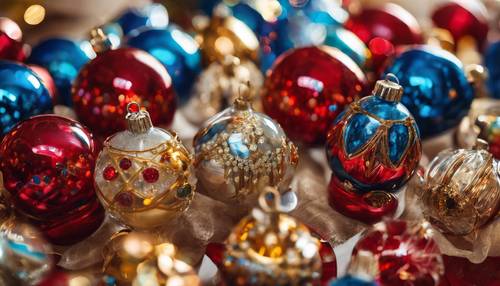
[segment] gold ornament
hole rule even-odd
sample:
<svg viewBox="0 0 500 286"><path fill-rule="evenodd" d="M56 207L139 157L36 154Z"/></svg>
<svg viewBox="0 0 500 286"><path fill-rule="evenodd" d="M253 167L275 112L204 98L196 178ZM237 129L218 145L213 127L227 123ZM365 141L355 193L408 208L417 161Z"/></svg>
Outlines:
<svg viewBox="0 0 500 286"><path fill-rule="evenodd" d="M106 139L103 149L99 155L96 163L95 176L96 191L102 203L112 216L131 227L140 229L157 227L180 213L185 211L189 206L194 194L194 177L191 171L191 158L189 153L174 133L158 128L153 127L148 112L141 110L137 103L131 103L128 108L129 112L126 117L128 125L128 131L119 132Z"/></svg>
<svg viewBox="0 0 500 286"><path fill-rule="evenodd" d="M437 228L444 233L458 235L467 235L479 229L492 220L497 215L500 208L500 165L486 149L488 144L479 138L476 147L471 150L462 149L442 151L431 163L425 175L425 182L421 197L426 218Z"/></svg>
<svg viewBox="0 0 500 286"><path fill-rule="evenodd" d="M195 157L195 171L201 187L199 191L217 200L227 203L254 204L262 189L266 186L276 186L281 192L287 189L298 161L298 156L296 148L293 143L289 141L281 127L267 115L253 111L249 99L249 86L235 101L234 106L227 109L213 117L196 135L194 139Z"/></svg>
<svg viewBox="0 0 500 286"><path fill-rule="evenodd" d="M288 285L315 285L319 282L322 265L319 253L320 241L311 235L307 227L282 211L279 194L275 189L267 188L259 198L259 202L262 209L255 208L248 217L244 218L236 227L228 238L227 245L228 249L224 255L222 270L222 278L224 285Z"/></svg>
<svg viewBox="0 0 500 286"><path fill-rule="evenodd" d="M186 118L191 122L199 125L217 113L228 107L228 105L234 101L238 95L238 90L242 84L249 82L253 88L250 92L252 104L255 110L261 111L260 90L263 84L263 75L254 63L248 60L244 60L228 55L222 63L216 62L211 63L199 76L192 90L192 94L189 101L183 111Z"/></svg>
<svg viewBox="0 0 500 286"><path fill-rule="evenodd" d="M200 44L204 65L208 65L213 62L218 61L223 61L226 56L231 55L235 56L241 59L248 59L256 62L258 57L259 41L254 33L245 23L230 15L229 8L224 5L219 5L214 9L214 13L206 27L197 27L200 31L196 38Z"/></svg>
<svg viewBox="0 0 500 286"><path fill-rule="evenodd" d="M131 232L132 233L122 232L114 236L107 245L104 251L104 256L103 273L111 276L116 279L119 285L147 286L152 285L164 285L193 286L201 285L200 279L189 265L182 261L176 258L176 250L173 244L165 243L154 245L159 240L145 233Z"/></svg>

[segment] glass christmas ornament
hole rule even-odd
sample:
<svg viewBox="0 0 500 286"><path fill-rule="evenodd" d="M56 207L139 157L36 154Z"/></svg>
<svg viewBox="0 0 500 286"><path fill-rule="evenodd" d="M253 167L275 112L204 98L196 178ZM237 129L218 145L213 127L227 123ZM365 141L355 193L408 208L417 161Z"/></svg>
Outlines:
<svg viewBox="0 0 500 286"><path fill-rule="evenodd" d="M94 232L100 225L104 217L104 213L95 193L93 183L93 176L95 160L98 150L96 143L91 133L76 121L54 115L41 115L25 120L5 135L0 146L0 170L3 174L4 187L9 193L15 209L40 229L50 242L60 245L67 245L79 242Z"/></svg>
<svg viewBox="0 0 500 286"><path fill-rule="evenodd" d="M26 66L12 62L4 61L0 61L0 95L0 138L7 132L13 128L17 123L34 115L52 112L52 99L47 89L37 75L30 69Z"/></svg>
<svg viewBox="0 0 500 286"><path fill-rule="evenodd" d="M141 229L151 228L159 226L166 220L172 218L186 210L189 206L194 194L194 178L191 172L191 158L189 153L176 135L163 129L154 127L147 111L141 109L137 103L133 102L127 106L128 112L126 116L127 130L119 132L106 139L104 147L96 161L95 182L97 193L102 203L112 216L131 227Z"/></svg>
<svg viewBox="0 0 500 286"><path fill-rule="evenodd" d="M2 224L0 228L0 283L3 285L35 285L43 279L51 271L52 265L52 260L50 255L52 252L50 245L36 229L25 223L11 219Z"/></svg>
<svg viewBox="0 0 500 286"><path fill-rule="evenodd" d="M235 100L234 107L230 107L211 118L196 135L193 142L195 153L195 167L196 175L199 180L200 191L214 199L227 203L254 204L264 186L276 186L281 192L287 189L294 171L298 162L298 156L296 148L292 142L288 140L280 125L267 116L252 109L249 99L250 92L249 88L240 92L240 96Z"/></svg>
<svg viewBox="0 0 500 286"><path fill-rule="evenodd" d="M261 209L257 208L253 209L250 215L241 220L238 225L234 228L227 241L228 247L224 255L222 271L222 285L318 285L321 273L321 260L319 252L320 242L310 234L308 228L281 210L279 193L275 190L267 188L259 198Z"/></svg>
<svg viewBox="0 0 500 286"><path fill-rule="evenodd" d="M29 63L38 65L47 69L53 78L57 87L59 103L68 106L72 106L71 90L72 84L81 69L90 59L91 55L87 54L83 48L84 43L79 43L68 39L60 38L51 38L37 44L33 49L30 56L27 61Z"/></svg>
<svg viewBox="0 0 500 286"><path fill-rule="evenodd" d="M482 227L498 214L500 207L500 185L499 164L487 150L487 143L479 139L474 149L470 150L465 149L447 150L441 152L430 164L425 176L425 183L421 196L424 214L433 225L442 232L457 235L466 235L475 231Z"/></svg>
<svg viewBox="0 0 500 286"><path fill-rule="evenodd" d="M447 0L437 5L437 6L432 15L432 20L435 26L450 32L454 39L455 43L457 43L465 37L473 37L479 49L484 46L488 32L488 12L481 1L473 1Z"/></svg>
<svg viewBox="0 0 500 286"><path fill-rule="evenodd" d="M405 88L401 102L410 110L418 125L422 138L427 138L441 133L457 125L468 111L474 96L472 87L465 76L461 63L455 56L448 52L439 48L430 46L420 46L408 50L397 57L387 71L396 75L399 79L401 85Z"/></svg>
<svg viewBox="0 0 500 286"><path fill-rule="evenodd" d="M267 74L262 95L263 108L265 112L283 126L286 133L291 139L310 145L324 144L328 127L342 110L364 92L366 85L366 80L363 73L356 63L338 49L325 46L319 47L308 47L295 49L281 55Z"/></svg>
<svg viewBox="0 0 500 286"><path fill-rule="evenodd" d="M223 61L226 56L230 55L235 56L241 59L248 59L254 61L258 59L259 42L256 35L245 23L230 15L228 8L223 5L218 5L213 14L208 25L200 30L198 36L204 64L207 65L215 61Z"/></svg>
<svg viewBox="0 0 500 286"><path fill-rule="evenodd" d="M12 20L6 17L0 17L0 32L4 33L10 38L17 41L21 41L22 37L22 31L18 24Z"/></svg>
<svg viewBox="0 0 500 286"><path fill-rule="evenodd" d="M251 94L251 99L253 107L260 112L261 108L260 93L264 78L257 66L252 62L248 60L241 60L232 56L228 56L222 63L214 62L207 67L200 75L194 84L191 96L189 101L183 110L184 116L192 123L199 125L226 108L235 100L238 95L238 90L242 84L249 82L252 87Z"/></svg>
<svg viewBox="0 0 500 286"><path fill-rule="evenodd" d="M125 129L125 123L122 119L126 114L126 107L128 103L135 101L147 108L154 124L168 125L172 122L176 107L176 100L171 78L162 64L146 52L132 48L121 48L114 50L108 50L101 53L94 59L82 68L75 81L73 88L73 93L74 108L78 118L96 134L104 137Z"/></svg>
<svg viewBox="0 0 500 286"><path fill-rule="evenodd" d="M148 27L159 28L166 28L169 22L169 18L167 10L163 5L157 3L153 3L141 7L137 7L131 8L125 11L116 21L121 27L124 34L127 35L131 32L137 29Z"/></svg>
<svg viewBox="0 0 500 286"><path fill-rule="evenodd" d="M444 271L442 259L438 246L432 237L432 232L427 222L412 222L400 220L389 220L377 224L363 236L354 248L352 258L353 263L371 256L369 260L372 263L366 263L367 272L372 273L377 285L386 286L406 285L423 286L439 285L439 281Z"/></svg>
<svg viewBox="0 0 500 286"><path fill-rule="evenodd" d="M392 3L385 3L379 7L373 8L370 7L361 9L358 13L351 14L344 26L355 34L367 45L375 38L382 38L387 40L396 47L403 45L421 44L423 40L421 29L416 19L410 13L400 6Z"/></svg>
<svg viewBox="0 0 500 286"><path fill-rule="evenodd" d="M145 29L132 34L127 41L127 45L140 49L145 50L162 63L172 77L173 84L176 92L179 97L181 102L185 102L189 97L190 93L190 89L197 75L201 69L201 56L198 44L191 36L183 31L178 27L171 24L168 28L162 29Z"/></svg>
<svg viewBox="0 0 500 286"><path fill-rule="evenodd" d="M21 62L25 60L26 56L25 52L23 49L23 44L22 42L11 37L7 32L0 30L0 60L9 60Z"/></svg>
<svg viewBox="0 0 500 286"><path fill-rule="evenodd" d="M361 193L365 193L374 190L394 192L403 186L410 178L418 165L421 155L421 144L418 128L412 116L405 106L399 102L403 93L403 88L392 75L388 75L387 79L377 81L372 95L361 99L351 104L342 114L338 116L328 133L326 150L329 163L334 175L339 179L346 189L353 189Z"/></svg>
<svg viewBox="0 0 500 286"><path fill-rule="evenodd" d="M42 67L37 65L29 64L28 67L34 71L36 75L40 78L44 85L47 89L52 99L53 105L57 105L57 91L54 80L50 74L46 69Z"/></svg>
<svg viewBox="0 0 500 286"><path fill-rule="evenodd" d="M487 86L492 97L500 99L500 41L497 41L489 46L486 51L484 57L484 64L488 70L488 77Z"/></svg>
<svg viewBox="0 0 500 286"><path fill-rule="evenodd" d="M355 34L350 31L340 27L329 28L326 38L324 42L325 45L337 48L347 55L357 63L360 67L364 66L366 61L370 56L370 52L365 44Z"/></svg>

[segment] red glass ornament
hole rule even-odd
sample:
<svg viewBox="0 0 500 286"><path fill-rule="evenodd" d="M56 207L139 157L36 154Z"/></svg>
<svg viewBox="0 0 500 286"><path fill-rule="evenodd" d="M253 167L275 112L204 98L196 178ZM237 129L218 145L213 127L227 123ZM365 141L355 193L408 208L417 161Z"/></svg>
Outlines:
<svg viewBox="0 0 500 286"><path fill-rule="evenodd" d="M345 27L350 30L360 38L367 46L373 38L379 37L387 40L396 47L402 45L422 44L423 40L421 29L416 19L406 10L400 6L392 3L388 3L376 8L366 8L361 10L360 13L351 15L345 24Z"/></svg>
<svg viewBox="0 0 500 286"><path fill-rule="evenodd" d="M362 251L371 253L378 264L378 270L375 278L379 285L384 286L397 286L401 285L416 286L430 286L437 285L444 271L442 259L438 246L431 236L431 230L427 227L427 223L409 222L401 220L389 220L378 224L371 230L358 242L353 251L353 259Z"/></svg>
<svg viewBox="0 0 500 286"><path fill-rule="evenodd" d="M18 24L12 20L8 18L4 17L0 17L0 32L4 32L5 33L12 39L13 39L17 41L21 41L22 37L22 31Z"/></svg>
<svg viewBox="0 0 500 286"><path fill-rule="evenodd" d="M336 176L332 174L328 189L329 189L329 201L331 206L340 213L346 216L363 222L368 224L372 224L380 221L385 217L393 217L398 207L398 199L389 193L380 191L374 192L369 192L365 194L358 194L353 191L347 191L344 185L340 182Z"/></svg>
<svg viewBox="0 0 500 286"><path fill-rule="evenodd" d="M52 97L53 105L56 105L57 103L56 93L57 91L54 80L53 79L49 72L44 68L40 66L36 65L29 64L28 67L30 68L38 75L49 92L50 96Z"/></svg>
<svg viewBox="0 0 500 286"><path fill-rule="evenodd" d="M93 184L93 176L95 161L98 151L96 143L88 130L77 122L66 118L53 115L44 115L31 118L19 124L5 135L0 146L0 169L3 173L4 187L10 193L15 209L31 220L33 224L40 228L49 240L54 244L65 245L76 243L93 233L100 225L104 217L104 211L98 201Z"/></svg>
<svg viewBox="0 0 500 286"><path fill-rule="evenodd" d="M366 79L359 67L346 55L337 49L329 47L322 46L318 47L308 47L294 49L280 56L268 72L262 99L263 106L266 113L278 121L290 138L310 145L321 144L325 142L327 129L339 113L350 103L366 90Z"/></svg>
<svg viewBox="0 0 500 286"><path fill-rule="evenodd" d="M74 84L73 91L74 108L80 120L94 132L98 135L105 137L122 130L126 128L124 118L127 112L126 107L129 102L135 101L148 110L153 124L158 125L168 125L172 122L176 107L176 100L171 78L163 65L146 52L131 48L121 48L116 50L110 50L100 54L81 70Z"/></svg>
<svg viewBox="0 0 500 286"><path fill-rule="evenodd" d="M483 3L480 1L449 0L439 5L432 15L432 19L435 26L449 31L453 37L456 43L465 36L470 36L475 39L479 47L483 47L486 41L489 27L488 24L488 16L487 11Z"/></svg>
<svg viewBox="0 0 500 286"><path fill-rule="evenodd" d="M471 263L468 259L459 257L447 256L443 255L443 259L445 267L445 274L439 286L474 286L478 285L485 286L500 286L500 257L489 257L481 263L477 264Z"/></svg>
<svg viewBox="0 0 500 286"><path fill-rule="evenodd" d="M21 62L26 59L26 55L23 49L23 43L12 38L6 33L0 30L0 59L17 61Z"/></svg>
<svg viewBox="0 0 500 286"><path fill-rule="evenodd" d="M159 172L157 169L153 168L150 167L143 170L142 174L145 181L149 183L155 183L159 178Z"/></svg>

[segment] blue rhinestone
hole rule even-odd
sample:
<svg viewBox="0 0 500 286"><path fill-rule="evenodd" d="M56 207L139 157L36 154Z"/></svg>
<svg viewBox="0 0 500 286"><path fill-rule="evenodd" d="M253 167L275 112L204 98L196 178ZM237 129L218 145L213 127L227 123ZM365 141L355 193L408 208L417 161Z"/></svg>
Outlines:
<svg viewBox="0 0 500 286"><path fill-rule="evenodd" d="M192 192L192 188L190 184L186 184L181 187L177 189L177 196L181 198L184 198L189 196Z"/></svg>
<svg viewBox="0 0 500 286"><path fill-rule="evenodd" d="M243 143L243 134L239 133L232 133L227 140L228 146L229 144L230 151L233 156L236 156L243 159L247 159L250 155L250 151L247 146Z"/></svg>
<svg viewBox="0 0 500 286"><path fill-rule="evenodd" d="M32 177L32 179L35 185L36 183L37 185L41 183L41 180L39 176L37 175L36 175Z"/></svg>
<svg viewBox="0 0 500 286"><path fill-rule="evenodd" d="M393 164L397 164L400 160L407 147L409 140L409 130L405 125L401 124L396 124L391 126L388 132L389 157Z"/></svg>
<svg viewBox="0 0 500 286"><path fill-rule="evenodd" d="M363 146L375 135L377 131L380 126L380 122L374 119L363 114L356 114L351 117L345 128L344 133L344 145L346 152L350 155L357 152Z"/></svg>

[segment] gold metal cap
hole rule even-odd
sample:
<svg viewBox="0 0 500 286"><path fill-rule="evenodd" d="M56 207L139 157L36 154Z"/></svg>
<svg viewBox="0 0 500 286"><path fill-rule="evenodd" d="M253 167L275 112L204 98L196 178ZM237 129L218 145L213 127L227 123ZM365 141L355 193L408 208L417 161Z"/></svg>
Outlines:
<svg viewBox="0 0 500 286"><path fill-rule="evenodd" d="M373 92L373 94L382 98L388 101L400 102L403 92L403 86L399 85L399 81L397 77L393 74L389 72L384 80L378 80L375 85Z"/></svg>
<svg viewBox="0 0 500 286"><path fill-rule="evenodd" d="M488 150L489 146L488 142L480 138L477 138L474 146L473 147L474 150Z"/></svg>
<svg viewBox="0 0 500 286"><path fill-rule="evenodd" d="M127 112L126 119L129 132L130 131L133 133L139 134L148 132L153 126L151 119L148 112L144 110L141 110L140 105L136 102L130 102L127 106Z"/></svg>
<svg viewBox="0 0 500 286"><path fill-rule="evenodd" d="M98 54L108 50L112 48L112 44L110 40L103 30L102 27L96 27L90 31L90 42L94 51Z"/></svg>
<svg viewBox="0 0 500 286"><path fill-rule="evenodd" d="M235 108L239 110L245 110L251 108L251 104L252 96L250 88L250 83L248 80L246 84L241 84L239 90L239 94L237 98L235 99L234 104Z"/></svg>

